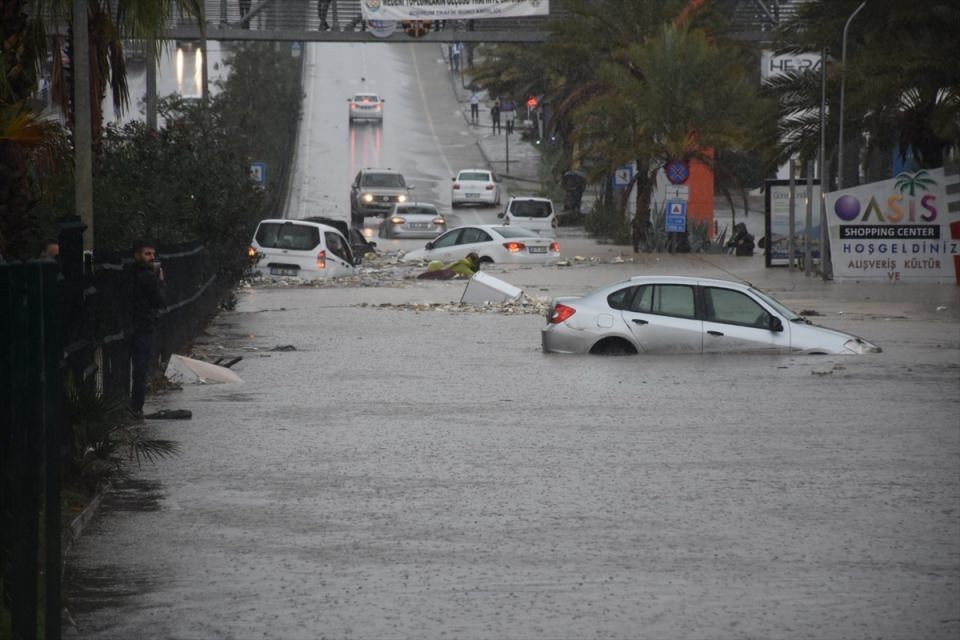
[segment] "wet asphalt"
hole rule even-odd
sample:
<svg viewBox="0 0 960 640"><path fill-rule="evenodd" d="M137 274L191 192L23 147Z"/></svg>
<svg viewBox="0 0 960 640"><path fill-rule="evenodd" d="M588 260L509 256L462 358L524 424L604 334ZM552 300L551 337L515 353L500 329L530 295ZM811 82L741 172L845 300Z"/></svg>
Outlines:
<svg viewBox="0 0 960 640"><path fill-rule="evenodd" d="M817 309L826 325L863 335L885 349L870 357L576 357L544 355L538 346L542 316L486 310L417 312L377 306L388 303L457 301L464 284L401 282L390 288L256 288L241 290L237 310L220 314L194 348L204 354L245 356L235 368L245 384L189 387L150 399L154 408L189 408L192 421L153 423L154 434L179 441L183 455L144 467L113 489L67 559L66 589L75 636L101 638L957 638L960 627L960 297L952 286L911 289L818 282L728 257L641 256L636 263L606 264L620 250L570 238L568 250L599 255L603 264L578 263L569 268L494 268L496 275L539 297L575 293L639 272L736 274L758 283L796 309ZM401 102L418 93L451 118L458 105L445 103L443 67L416 85L411 47L368 47L395 67ZM444 162L418 148L419 177L446 180ZM433 125L441 145L463 125L439 117ZM468 144L447 164L474 162ZM409 124L419 141L426 122Z"/></svg>

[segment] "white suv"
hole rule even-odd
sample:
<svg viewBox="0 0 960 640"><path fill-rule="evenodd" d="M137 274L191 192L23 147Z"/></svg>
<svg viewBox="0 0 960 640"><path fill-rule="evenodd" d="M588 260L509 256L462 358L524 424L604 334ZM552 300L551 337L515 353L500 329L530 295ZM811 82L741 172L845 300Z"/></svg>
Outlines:
<svg viewBox="0 0 960 640"><path fill-rule="evenodd" d="M541 235L545 232L553 233L558 225L558 221L552 201L548 198L522 196L524 197L513 197L509 200L505 210L497 216L504 219L503 225L517 226L535 231Z"/></svg>
<svg viewBox="0 0 960 640"><path fill-rule="evenodd" d="M349 243L336 228L320 223L287 219L266 219L259 223L250 248L250 256L257 259L255 270L268 276L290 276L308 279L325 279L353 275L358 261L354 257Z"/></svg>

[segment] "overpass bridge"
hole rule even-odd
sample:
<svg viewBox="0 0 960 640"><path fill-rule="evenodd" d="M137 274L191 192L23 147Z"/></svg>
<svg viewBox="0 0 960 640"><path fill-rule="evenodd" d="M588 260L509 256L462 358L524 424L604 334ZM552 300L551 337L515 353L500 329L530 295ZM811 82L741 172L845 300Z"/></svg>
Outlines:
<svg viewBox="0 0 960 640"><path fill-rule="evenodd" d="M332 0L327 17L331 30L321 30L316 0L205 0L203 21L206 25L206 39L222 41L376 42L412 41L412 37L401 28L388 35L379 36L363 28L360 0ZM463 21L447 21L441 25L429 25L416 39L421 42L508 43L542 43L549 37L550 22L570 15L563 0L552 0L549 15L514 19L498 19ZM808 0L706 0L715 4L730 18L739 37L745 40L760 42L771 41L775 26L795 14L797 6ZM199 40L203 36L195 19L184 16L171 20L161 38L175 40Z"/></svg>

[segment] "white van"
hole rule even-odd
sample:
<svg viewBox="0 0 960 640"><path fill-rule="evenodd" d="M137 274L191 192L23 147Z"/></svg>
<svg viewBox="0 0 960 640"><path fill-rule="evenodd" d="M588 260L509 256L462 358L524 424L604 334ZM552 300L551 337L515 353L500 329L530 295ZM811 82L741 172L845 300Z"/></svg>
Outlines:
<svg viewBox="0 0 960 640"><path fill-rule="evenodd" d="M250 250L251 256L257 256L255 270L267 276L289 276L307 279L325 279L353 275L358 260L354 258L350 245L341 233L334 227L319 223L292 219L267 219L259 222Z"/></svg>
<svg viewBox="0 0 960 640"><path fill-rule="evenodd" d="M546 197L511 197L503 213L497 215L503 219L503 224L525 228L536 232L542 236L545 231L552 235L558 225L558 221L552 201Z"/></svg>

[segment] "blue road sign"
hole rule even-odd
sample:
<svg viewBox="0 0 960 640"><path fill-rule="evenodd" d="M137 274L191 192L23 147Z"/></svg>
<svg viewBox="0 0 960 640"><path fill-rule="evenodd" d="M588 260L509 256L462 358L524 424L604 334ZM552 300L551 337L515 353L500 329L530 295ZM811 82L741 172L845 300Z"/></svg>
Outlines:
<svg viewBox="0 0 960 640"><path fill-rule="evenodd" d="M619 167L614 171L613 180L613 184L614 188L623 188L630 185L634 176L634 169L633 165L624 165Z"/></svg>
<svg viewBox="0 0 960 640"><path fill-rule="evenodd" d="M262 162L253 162L250 166L250 176L255 183L261 186L265 186L266 182L266 165Z"/></svg>
<svg viewBox="0 0 960 640"><path fill-rule="evenodd" d="M668 232L686 232L686 216L687 202L680 200L668 200L665 204L665 230Z"/></svg>

